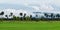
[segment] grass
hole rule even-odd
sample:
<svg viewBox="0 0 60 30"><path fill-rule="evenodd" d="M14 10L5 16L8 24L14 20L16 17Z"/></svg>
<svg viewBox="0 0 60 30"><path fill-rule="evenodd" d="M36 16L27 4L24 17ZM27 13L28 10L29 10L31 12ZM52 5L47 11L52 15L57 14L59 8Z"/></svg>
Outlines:
<svg viewBox="0 0 60 30"><path fill-rule="evenodd" d="M60 30L60 21L41 21L37 22L33 21L32 22L30 21L4 21L0 22L0 30Z"/></svg>

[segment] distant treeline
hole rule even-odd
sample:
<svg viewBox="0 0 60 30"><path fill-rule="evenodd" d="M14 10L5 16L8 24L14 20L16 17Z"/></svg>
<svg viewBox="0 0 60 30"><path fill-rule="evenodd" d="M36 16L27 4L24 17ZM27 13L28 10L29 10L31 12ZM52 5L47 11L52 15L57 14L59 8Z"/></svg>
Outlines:
<svg viewBox="0 0 60 30"><path fill-rule="evenodd" d="M32 15L29 16L31 17L27 16L28 17L22 16L24 17L19 17L13 16L13 18L9 19L8 17L6 18L0 18L1 21L7 20L8 21L12 20L15 21L60 21L60 18L50 18L52 19L42 17L40 18L32 18Z"/></svg>
<svg viewBox="0 0 60 30"><path fill-rule="evenodd" d="M14 15L13 15L12 11L9 16L13 16L13 18L9 18L8 15L6 15L4 16L8 18L0 18L1 22L3 20L12 20L23 21L56 21L54 20L59 21L60 21L60 14L56 14L50 13L52 14L45 13L43 14L45 15L40 18L35 18L39 16L37 14L36 17L31 16L33 15L27 16L26 16L25 12L24 14L22 13L18 14L23 17L17 17ZM4 13L3 10L0 14L1 16L5 14ZM45 17L44 18L44 16L45 16Z"/></svg>

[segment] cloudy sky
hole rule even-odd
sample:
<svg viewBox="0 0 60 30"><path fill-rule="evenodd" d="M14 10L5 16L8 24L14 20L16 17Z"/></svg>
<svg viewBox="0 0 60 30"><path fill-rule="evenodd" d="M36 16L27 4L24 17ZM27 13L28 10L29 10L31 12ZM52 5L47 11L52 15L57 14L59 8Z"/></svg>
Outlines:
<svg viewBox="0 0 60 30"><path fill-rule="evenodd" d="M52 11L50 10L54 11L57 10L55 11L60 11L60 0L0 0L0 9L8 8L7 9L9 8L20 9L26 10L33 11L37 10L35 11L44 10L47 11L45 10Z"/></svg>

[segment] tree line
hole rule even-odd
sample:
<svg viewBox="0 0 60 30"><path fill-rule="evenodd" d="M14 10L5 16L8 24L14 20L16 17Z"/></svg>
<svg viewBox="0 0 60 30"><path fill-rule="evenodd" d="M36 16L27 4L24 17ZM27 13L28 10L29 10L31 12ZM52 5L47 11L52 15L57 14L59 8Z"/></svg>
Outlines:
<svg viewBox="0 0 60 30"><path fill-rule="evenodd" d="M33 17L32 19L32 15L28 16L26 16L26 13L22 14L24 13L19 13L20 16L24 16L22 17L17 17L14 15L13 14L11 11L10 15L6 15L4 16L8 18L0 18L0 20L12 20L23 21L41 21L39 20L44 21L50 21L50 20L52 21L56 20L56 21L60 20L60 14L56 14L55 16L52 12L50 15L48 13L44 13L44 15L45 17L42 16L41 18L37 18ZM3 10L0 14L0 15L4 15L4 14ZM13 18L9 19L8 16L13 16ZM38 15L35 16L38 17Z"/></svg>

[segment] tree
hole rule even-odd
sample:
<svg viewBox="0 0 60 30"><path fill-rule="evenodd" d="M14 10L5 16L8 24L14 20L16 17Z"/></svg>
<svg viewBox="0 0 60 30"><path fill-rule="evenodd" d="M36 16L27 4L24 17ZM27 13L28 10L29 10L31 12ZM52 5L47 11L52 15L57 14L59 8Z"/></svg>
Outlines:
<svg viewBox="0 0 60 30"><path fill-rule="evenodd" d="M60 16L58 13L56 16L58 19Z"/></svg>
<svg viewBox="0 0 60 30"><path fill-rule="evenodd" d="M10 13L9 17L13 16L13 13Z"/></svg>
<svg viewBox="0 0 60 30"><path fill-rule="evenodd" d="M20 16L23 16L23 13L20 13ZM23 17L20 17L20 20L23 20Z"/></svg>
<svg viewBox="0 0 60 30"><path fill-rule="evenodd" d="M46 13L43 14L47 17L48 17L48 14Z"/></svg>
<svg viewBox="0 0 60 30"><path fill-rule="evenodd" d="M55 15L54 17L53 13L51 13L51 18L52 20L55 19Z"/></svg>
<svg viewBox="0 0 60 30"><path fill-rule="evenodd" d="M4 16L7 17L8 20L8 15L6 15Z"/></svg>
<svg viewBox="0 0 60 30"><path fill-rule="evenodd" d="M0 14L1 17L4 15L4 14L3 10ZM2 21L3 18L0 18Z"/></svg>
<svg viewBox="0 0 60 30"><path fill-rule="evenodd" d="M30 15L30 20L32 20L32 15Z"/></svg>
<svg viewBox="0 0 60 30"><path fill-rule="evenodd" d="M12 16L13 14L11 11L10 15Z"/></svg>
<svg viewBox="0 0 60 30"><path fill-rule="evenodd" d="M25 12L23 17L26 17L26 13Z"/></svg>
<svg viewBox="0 0 60 30"><path fill-rule="evenodd" d="M30 17L28 15L26 18L26 21L29 21L30 19Z"/></svg>
<svg viewBox="0 0 60 30"><path fill-rule="evenodd" d="M13 19L16 20L16 16L14 15L13 14Z"/></svg>
<svg viewBox="0 0 60 30"><path fill-rule="evenodd" d="M24 17L23 15L24 20L26 20L26 13L24 13Z"/></svg>
<svg viewBox="0 0 60 30"><path fill-rule="evenodd" d="M30 15L30 18L32 18L32 15ZM37 15L36 14L36 16L37 16Z"/></svg>
<svg viewBox="0 0 60 30"><path fill-rule="evenodd" d="M54 20L55 18L55 16L52 12L51 14L51 20Z"/></svg>
<svg viewBox="0 0 60 30"><path fill-rule="evenodd" d="M0 14L0 15L4 15L4 14L3 10Z"/></svg>
<svg viewBox="0 0 60 30"><path fill-rule="evenodd" d="M24 15L22 14L24 13L20 13L20 16Z"/></svg>
<svg viewBox="0 0 60 30"><path fill-rule="evenodd" d="M51 13L51 17L53 17L53 13Z"/></svg>
<svg viewBox="0 0 60 30"><path fill-rule="evenodd" d="M38 15L35 16L38 17Z"/></svg>

